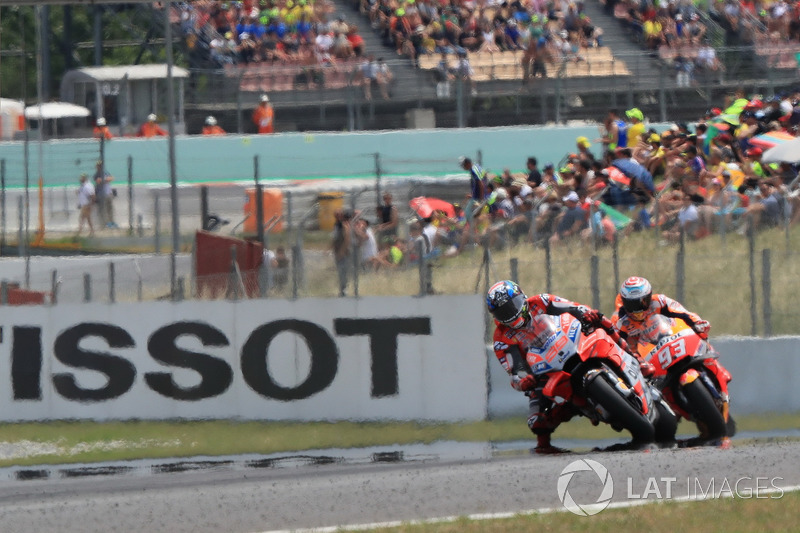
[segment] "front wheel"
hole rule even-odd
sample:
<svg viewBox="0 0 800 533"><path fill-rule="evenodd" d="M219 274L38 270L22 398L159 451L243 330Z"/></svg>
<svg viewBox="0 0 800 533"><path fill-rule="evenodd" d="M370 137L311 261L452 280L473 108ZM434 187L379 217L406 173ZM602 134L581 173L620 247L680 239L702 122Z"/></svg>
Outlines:
<svg viewBox="0 0 800 533"><path fill-rule="evenodd" d="M640 412L636 409L610 384L600 375L590 382L586 388L588 396L597 404L603 407L609 414L612 421L622 426L631 433L633 441L640 444L648 444L655 441L655 429L652 423Z"/></svg>
<svg viewBox="0 0 800 533"><path fill-rule="evenodd" d="M713 439L720 439L727 435L728 429L723 416L708 390L699 378L682 387L682 389L688 403L688 410L692 415L700 430L702 438Z"/></svg>

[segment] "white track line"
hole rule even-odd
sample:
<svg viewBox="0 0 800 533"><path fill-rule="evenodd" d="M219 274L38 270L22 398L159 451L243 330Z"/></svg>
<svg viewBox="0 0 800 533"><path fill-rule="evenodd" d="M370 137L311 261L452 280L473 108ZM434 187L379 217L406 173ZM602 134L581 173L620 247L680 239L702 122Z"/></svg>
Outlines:
<svg viewBox="0 0 800 533"><path fill-rule="evenodd" d="M529 515L568 512L564 507L551 507L512 512L472 514L468 515L443 517L420 520L402 521L393 521L359 524L300 529L272 530L253 533L335 533L341 531L354 531L415 525L450 523L463 519L472 520L497 520ZM613 502L605 506L604 509L625 508L644 505L677 502L705 501L714 499L734 497L731 491L722 491L716 494L707 494L674 498L666 500L656 500L642 499L619 502ZM757 495L767 495L779 492L786 493L800 490L800 484L758 491ZM589 509L592 505L587 505L583 508Z"/></svg>

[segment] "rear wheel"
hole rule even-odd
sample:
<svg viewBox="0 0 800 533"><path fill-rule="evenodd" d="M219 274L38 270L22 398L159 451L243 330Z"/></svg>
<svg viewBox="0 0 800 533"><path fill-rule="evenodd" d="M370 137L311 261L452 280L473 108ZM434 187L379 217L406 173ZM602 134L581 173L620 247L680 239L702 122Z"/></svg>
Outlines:
<svg viewBox="0 0 800 533"><path fill-rule="evenodd" d="M590 382L587 387L587 395L594 401L605 409L611 417L611 421L623 427L631 433L634 442L642 444L652 443L655 439L655 429L652 423L641 413L636 409L610 384L600 375Z"/></svg>
<svg viewBox="0 0 800 533"><path fill-rule="evenodd" d="M726 436L728 431L722 414L717 406L708 390L698 378L683 387L683 392L688 402L688 409L701 431L701 436L710 439L719 439Z"/></svg>
<svg viewBox="0 0 800 533"><path fill-rule="evenodd" d="M729 412L728 419L726 425L726 434L728 437L732 437L736 434L737 428L736 422Z"/></svg>

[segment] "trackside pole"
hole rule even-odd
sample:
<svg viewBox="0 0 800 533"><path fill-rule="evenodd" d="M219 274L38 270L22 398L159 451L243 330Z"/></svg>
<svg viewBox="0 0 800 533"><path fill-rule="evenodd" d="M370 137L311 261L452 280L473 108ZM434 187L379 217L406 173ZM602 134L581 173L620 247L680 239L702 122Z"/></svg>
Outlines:
<svg viewBox="0 0 800 533"><path fill-rule="evenodd" d="M768 338L772 336L772 320L771 297L771 253L769 249L764 249L762 252L762 292L763 300L762 304L764 325L764 336Z"/></svg>

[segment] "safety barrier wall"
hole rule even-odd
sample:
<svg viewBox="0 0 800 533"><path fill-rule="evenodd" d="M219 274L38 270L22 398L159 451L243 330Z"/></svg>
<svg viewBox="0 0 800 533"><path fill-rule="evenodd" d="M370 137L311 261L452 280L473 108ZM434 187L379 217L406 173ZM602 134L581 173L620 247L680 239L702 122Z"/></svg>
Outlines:
<svg viewBox="0 0 800 533"><path fill-rule="evenodd" d="M0 347L0 373L5 384L0 402L0 420L227 418L277 420L481 420L487 416L486 360L483 351L484 319L479 297L472 296L416 298L411 297L326 300L154 303L108 305L94 304L16 309L4 322L4 337Z"/></svg>
<svg viewBox="0 0 800 533"><path fill-rule="evenodd" d="M0 403L0 421L63 419L124 419L219 418L279 420L480 420L490 416L526 416L526 397L510 388L506 374L483 342L485 323L481 297L465 296L391 297L352 299L255 300L236 302L156 302L109 305L93 304L19 308L4 321L0 355L0 375L6 384ZM793 378L800 374L800 344L797 337L762 339L724 337L712 340L733 378L730 389L733 413L800 412L800 395Z"/></svg>
<svg viewBox="0 0 800 533"><path fill-rule="evenodd" d="M190 182L214 182L252 179L254 175L253 156L260 157L259 174L262 179L281 178L361 177L376 175L375 155L380 154L383 175L438 175L461 172L457 158L462 155L477 157L479 151L484 166L499 172L505 167L524 169L526 158L534 155L543 163L549 161L556 163L574 148L577 136L598 137L597 125L582 126L514 127L471 129L405 130L364 133L288 133L272 135L229 135L220 137L176 136L175 156L178 181ZM76 185L82 171L93 175L101 147L95 139L45 141L40 145L31 142L29 161L29 178L33 186L41 172L45 186ZM126 161L131 158L135 183L169 182L168 145L165 136L147 139L117 138L103 145L107 167L121 182L126 174ZM12 187L24 185L24 145L21 141L0 143L0 160L6 160L7 185Z"/></svg>
<svg viewBox="0 0 800 533"><path fill-rule="evenodd" d="M797 386L796 377L800 375L800 337L785 337L766 339L735 337L711 338L714 348L721 354L720 362L731 374L733 378L730 384L731 412L735 414L787 413L800 411L800 391ZM527 398L510 387L508 376L492 354L491 349L487 347L487 355L490 359L489 412L490 416L518 415L524 417L527 413Z"/></svg>

